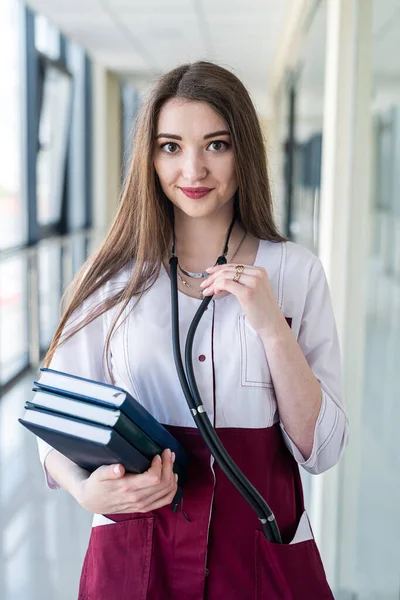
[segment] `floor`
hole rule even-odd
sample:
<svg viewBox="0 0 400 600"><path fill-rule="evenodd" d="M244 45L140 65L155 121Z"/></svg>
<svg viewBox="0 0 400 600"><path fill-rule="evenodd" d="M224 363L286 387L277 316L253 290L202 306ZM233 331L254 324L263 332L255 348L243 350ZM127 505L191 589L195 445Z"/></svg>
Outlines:
<svg viewBox="0 0 400 600"><path fill-rule="evenodd" d="M18 384L0 400L0 599L5 600L76 600L80 571L91 528L91 515L83 509L64 491L49 491L46 487L36 448L36 440L33 435L22 427L16 420L24 414L24 401L31 396L31 384L33 377L29 376Z"/></svg>

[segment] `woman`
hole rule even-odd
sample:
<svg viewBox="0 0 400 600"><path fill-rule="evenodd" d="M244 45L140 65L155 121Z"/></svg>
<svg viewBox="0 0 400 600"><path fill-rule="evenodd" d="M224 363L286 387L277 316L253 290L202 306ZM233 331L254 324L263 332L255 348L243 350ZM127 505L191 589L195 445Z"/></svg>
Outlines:
<svg viewBox="0 0 400 600"><path fill-rule="evenodd" d="M172 468L174 457L168 450L153 460L150 470L142 475L125 474L123 465L103 466L90 475L42 442L40 447L50 487L62 486L86 509L95 513L91 538L83 568L79 597L83 600L133 600L306 599L332 598L304 509L298 463L311 473L320 473L337 463L347 442L347 420L342 406L338 342L327 284L320 261L309 251L280 237L274 222L262 134L252 102L240 81L225 69L205 61L179 67L158 80L138 119L133 159L116 219L100 250L83 269L44 364L83 377L113 383L130 391L193 455L184 496L184 515L170 511L177 484ZM179 265L180 336L184 341L190 323L204 296L214 296L200 323L194 343L195 373L203 403L226 449L274 510L284 545L267 542L257 516L214 461L197 430L181 390L174 365L171 338L169 259L174 239ZM225 265L216 265L232 223Z"/></svg>

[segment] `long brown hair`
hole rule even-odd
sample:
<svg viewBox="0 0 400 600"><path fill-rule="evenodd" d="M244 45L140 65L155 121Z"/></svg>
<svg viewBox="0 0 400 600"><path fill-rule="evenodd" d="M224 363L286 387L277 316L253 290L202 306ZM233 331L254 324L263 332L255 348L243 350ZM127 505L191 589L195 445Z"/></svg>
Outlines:
<svg viewBox="0 0 400 600"><path fill-rule="evenodd" d="M236 202L238 219L246 230L257 238L278 242L283 239L278 232L273 219L272 201L268 175L264 141L256 112L247 90L238 78L229 71L213 63L201 61L176 68L158 79L138 116L134 144L134 152L124 186L118 211L109 231L99 250L87 260L66 293L73 289L73 293L66 307L43 364L48 366L58 345L64 342L101 314L120 303L121 307L107 335L104 355L107 359L108 372L112 380L108 357L111 337L120 318L132 298L136 297L135 306L144 292L152 286L159 274L163 259L168 253L171 236L171 203L163 193L153 165L154 143L159 112L165 101L175 97L195 101L207 102L226 122L231 135L238 185ZM97 290L130 262L134 261L133 272L124 289L93 309L83 320L62 336L65 325L69 323L75 310Z"/></svg>

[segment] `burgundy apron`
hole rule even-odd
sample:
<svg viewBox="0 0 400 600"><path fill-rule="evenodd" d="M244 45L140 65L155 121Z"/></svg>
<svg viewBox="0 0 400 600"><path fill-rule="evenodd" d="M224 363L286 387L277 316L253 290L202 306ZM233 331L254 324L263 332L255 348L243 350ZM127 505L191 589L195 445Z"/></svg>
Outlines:
<svg viewBox="0 0 400 600"><path fill-rule="evenodd" d="M278 424L266 429L223 428L217 430L222 442L235 461L267 501L275 514L284 543L280 545L266 541L258 517L217 466L210 468L210 454L196 428L167 427L193 456L189 472L189 480L184 491L184 510L191 522L187 522L179 511L173 514L170 506L145 514L104 515L116 523L93 527L83 567L78 600L333 600L314 539L291 544L304 509L301 481L297 464L285 445Z"/></svg>

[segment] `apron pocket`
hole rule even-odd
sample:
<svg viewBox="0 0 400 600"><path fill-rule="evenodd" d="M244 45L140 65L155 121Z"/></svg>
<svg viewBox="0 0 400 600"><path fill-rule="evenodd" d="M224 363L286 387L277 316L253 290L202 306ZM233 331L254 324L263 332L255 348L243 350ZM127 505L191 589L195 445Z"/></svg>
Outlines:
<svg viewBox="0 0 400 600"><path fill-rule="evenodd" d="M256 600L306 600L333 600L333 596L328 584L318 549L313 539L305 539L298 531L290 544L277 544L268 542L262 531L256 531L255 549L256 565ZM300 524L307 518L304 512Z"/></svg>
<svg viewBox="0 0 400 600"><path fill-rule="evenodd" d="M113 524L101 525L93 528L83 566L78 600L145 600L147 595L152 547L152 541L154 521L153 516L117 522Z"/></svg>

